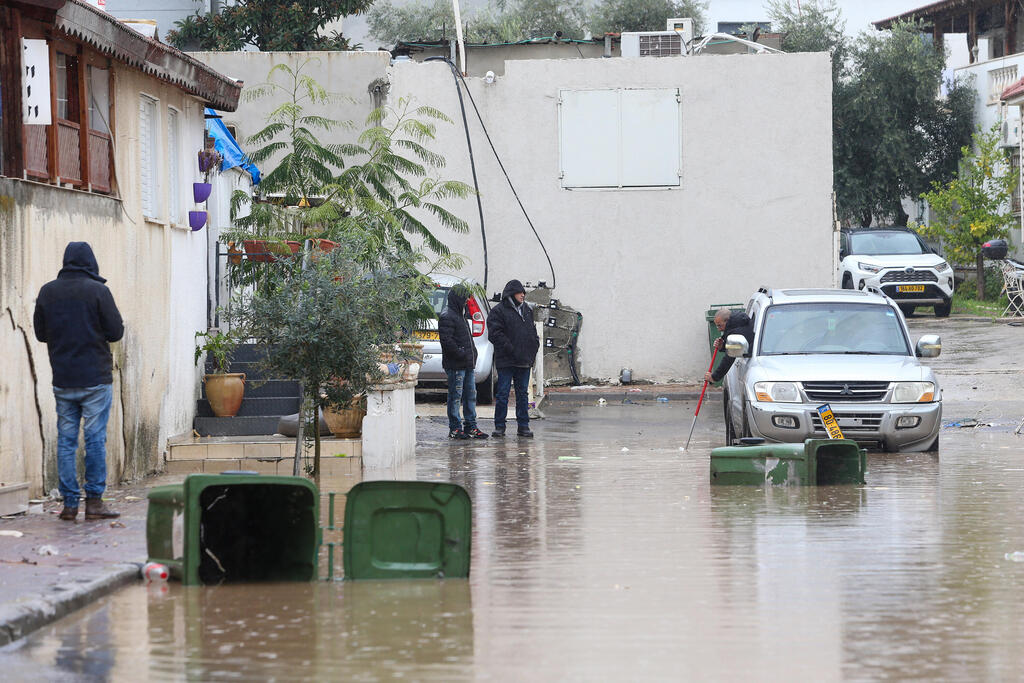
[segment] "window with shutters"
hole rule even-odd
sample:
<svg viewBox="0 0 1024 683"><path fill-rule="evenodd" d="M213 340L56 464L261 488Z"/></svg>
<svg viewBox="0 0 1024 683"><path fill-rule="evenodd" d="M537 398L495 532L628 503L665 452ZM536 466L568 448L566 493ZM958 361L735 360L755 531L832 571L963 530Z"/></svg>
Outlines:
<svg viewBox="0 0 1024 683"><path fill-rule="evenodd" d="M169 220L173 223L180 223L182 212L181 208L183 195L181 184L181 152L180 148L181 140L179 111L169 107L167 111L168 129L167 143L168 147L167 157L169 200Z"/></svg>
<svg viewBox="0 0 1024 683"><path fill-rule="evenodd" d="M110 70L99 66L89 65L86 70L87 75L88 129L88 180L92 190L97 192L108 193L112 191L113 163L111 133Z"/></svg>
<svg viewBox="0 0 1024 683"><path fill-rule="evenodd" d="M140 162L139 173L143 215L148 218L157 218L159 214L159 164L158 123L157 119L158 113L157 100L145 95L140 95L139 122L139 138Z"/></svg>
<svg viewBox="0 0 1024 683"><path fill-rule="evenodd" d="M681 106L679 89L631 89L561 90L559 94L559 133L561 186L566 189L585 188L611 189L653 187L679 187L681 175Z"/></svg>

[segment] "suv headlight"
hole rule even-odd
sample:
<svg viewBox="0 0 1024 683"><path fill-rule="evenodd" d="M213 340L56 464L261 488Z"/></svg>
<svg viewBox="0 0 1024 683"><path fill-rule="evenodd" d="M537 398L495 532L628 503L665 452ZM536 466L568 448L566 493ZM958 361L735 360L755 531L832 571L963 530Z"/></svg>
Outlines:
<svg viewBox="0 0 1024 683"><path fill-rule="evenodd" d="M758 401L767 402L794 403L800 402L800 396L795 383L787 382L756 382L754 385L754 391Z"/></svg>
<svg viewBox="0 0 1024 683"><path fill-rule="evenodd" d="M862 262L858 262L858 268L869 273L877 273L881 270L881 266L878 266Z"/></svg>
<svg viewBox="0 0 1024 683"><path fill-rule="evenodd" d="M943 261L935 266L936 272L944 272L951 269L948 263Z"/></svg>
<svg viewBox="0 0 1024 683"><path fill-rule="evenodd" d="M933 400L935 388L933 382L900 382L895 384L893 394L892 403L919 403L930 402Z"/></svg>

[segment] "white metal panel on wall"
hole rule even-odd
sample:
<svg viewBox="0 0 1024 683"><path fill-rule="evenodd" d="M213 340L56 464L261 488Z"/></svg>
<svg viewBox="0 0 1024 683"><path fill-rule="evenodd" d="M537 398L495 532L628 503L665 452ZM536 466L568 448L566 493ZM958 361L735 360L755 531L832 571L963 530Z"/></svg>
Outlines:
<svg viewBox="0 0 1024 683"><path fill-rule="evenodd" d="M181 184L181 159L180 148L181 142L179 112L172 108L168 108L167 114L168 120L168 153L167 157L169 177L169 218L172 223L180 223L182 214L181 207L183 194Z"/></svg>
<svg viewBox="0 0 1024 683"><path fill-rule="evenodd" d="M559 129L562 188L678 187L680 183L681 153L681 110L679 90L675 88L648 89L559 90Z"/></svg>
<svg viewBox="0 0 1024 683"><path fill-rule="evenodd" d="M618 90L561 90L559 110L562 187L617 187L619 183L619 172L617 163L619 138Z"/></svg>
<svg viewBox="0 0 1024 683"><path fill-rule="evenodd" d="M155 142L156 130L156 100L142 94L140 98L139 121L139 160L140 166L139 173L143 215L147 217L156 217L157 205L156 168L157 158Z"/></svg>
<svg viewBox="0 0 1024 683"><path fill-rule="evenodd" d="M621 106L622 176L625 185L633 187L650 186L678 186L680 182L681 150L681 126L679 93L677 89L622 90Z"/></svg>

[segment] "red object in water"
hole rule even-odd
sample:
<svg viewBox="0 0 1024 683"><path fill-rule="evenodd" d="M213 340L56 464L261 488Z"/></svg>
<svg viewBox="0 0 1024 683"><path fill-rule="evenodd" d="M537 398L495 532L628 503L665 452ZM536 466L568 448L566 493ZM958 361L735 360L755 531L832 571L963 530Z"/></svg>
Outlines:
<svg viewBox="0 0 1024 683"><path fill-rule="evenodd" d="M169 570L165 565L154 562L148 562L143 568L142 573L147 582L163 582L168 580L169 576Z"/></svg>

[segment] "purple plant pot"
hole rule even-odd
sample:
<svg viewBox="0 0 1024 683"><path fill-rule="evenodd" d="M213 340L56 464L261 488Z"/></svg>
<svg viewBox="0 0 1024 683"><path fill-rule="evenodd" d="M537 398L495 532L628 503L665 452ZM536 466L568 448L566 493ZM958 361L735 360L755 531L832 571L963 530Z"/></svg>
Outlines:
<svg viewBox="0 0 1024 683"><path fill-rule="evenodd" d="M207 219L207 211L189 211L189 224L192 230L197 231L201 229L206 225Z"/></svg>
<svg viewBox="0 0 1024 683"><path fill-rule="evenodd" d="M212 184L203 182L204 183L193 183L193 194L195 203L203 203L208 199L212 191Z"/></svg>
<svg viewBox="0 0 1024 683"><path fill-rule="evenodd" d="M205 157L201 150L198 154L198 164L200 173L205 173L210 170L209 168L210 164L208 158Z"/></svg>

